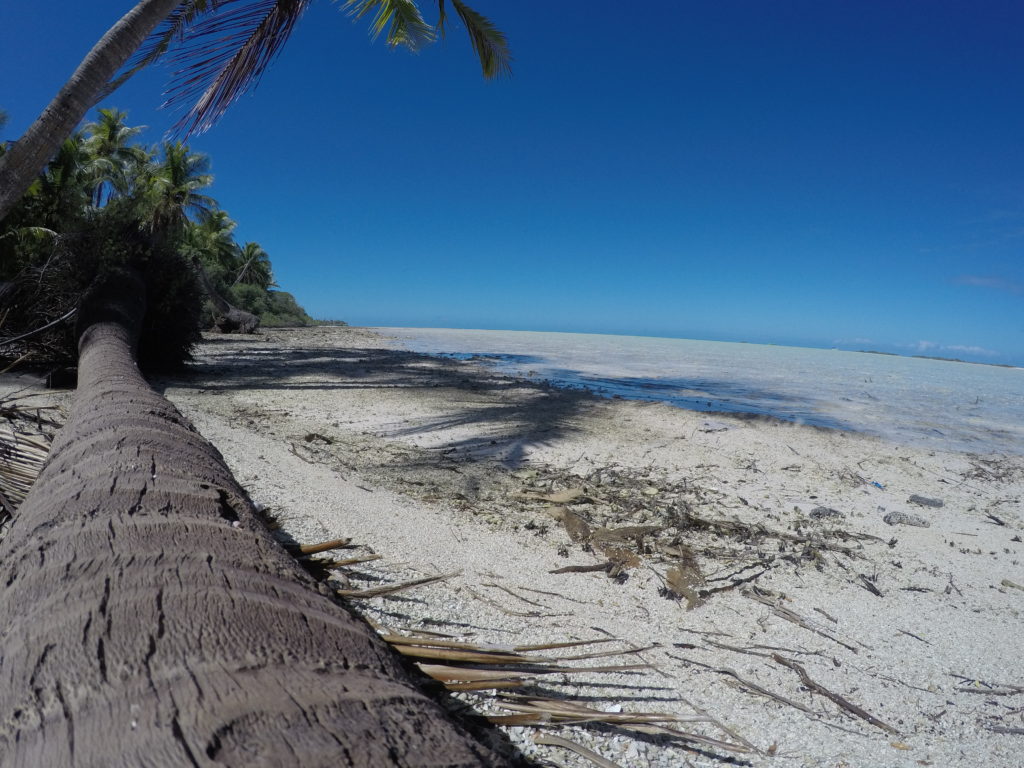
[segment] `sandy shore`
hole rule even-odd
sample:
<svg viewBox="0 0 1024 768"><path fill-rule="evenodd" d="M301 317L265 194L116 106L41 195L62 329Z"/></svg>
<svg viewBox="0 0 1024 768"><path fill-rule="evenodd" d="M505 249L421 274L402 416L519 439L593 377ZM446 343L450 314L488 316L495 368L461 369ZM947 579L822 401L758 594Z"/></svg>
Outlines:
<svg viewBox="0 0 1024 768"><path fill-rule="evenodd" d="M427 631L499 646L614 637L597 651L634 651L562 666L642 665L637 669L542 675L528 692L611 712L663 712L679 718L669 726L692 736L687 740L601 725L565 726L553 731L623 766L789 765L810 766L1019 766L1024 737L1024 668L1020 619L1024 604L1024 457L927 452L855 434L754 419L693 413L657 404L608 400L495 375L480 363L422 357L364 329L324 328L207 339L190 373L156 383L220 450L252 497L278 515L287 534L304 543L345 536L383 557L337 578L354 589L446 572L459 574L435 585L358 603L366 616L395 631ZM564 767L594 765L565 748L533 745L534 728L507 729L528 754ZM507 714L491 694L465 695L477 710Z"/></svg>
<svg viewBox="0 0 1024 768"><path fill-rule="evenodd" d="M610 636L647 651L582 664L651 664L629 672L547 676L537 688L596 709L671 713L684 719L673 728L758 751L739 753L697 744L603 727L563 727L557 732L623 765L715 765L729 757L754 764L826 766L1017 766L1024 736L992 729L1023 729L1024 667L1021 651L1021 612L1024 607L1023 458L925 452L849 433L684 411L657 404L608 400L500 377L477 363L419 357L366 330L327 328L271 332L256 338L210 338L190 376L164 382L166 393L220 449L255 499L278 513L289 534L304 542L347 535L383 557L350 578L355 587L455 571L460 575L420 590L359 603L366 615L394 629L423 629L502 646ZM535 753L568 766L592 764L562 748ZM851 706L814 692L789 661L796 661L809 679ZM510 728L513 738L531 752L534 729ZM928 527L885 522L890 513L909 515ZM553 573L561 568L604 564L601 571ZM497 712L493 698L475 696L475 707Z"/></svg>

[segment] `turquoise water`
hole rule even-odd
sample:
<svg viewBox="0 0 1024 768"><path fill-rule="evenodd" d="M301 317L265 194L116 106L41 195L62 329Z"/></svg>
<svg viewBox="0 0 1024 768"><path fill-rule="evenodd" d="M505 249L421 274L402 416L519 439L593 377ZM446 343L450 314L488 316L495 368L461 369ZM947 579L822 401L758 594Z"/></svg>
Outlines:
<svg viewBox="0 0 1024 768"><path fill-rule="evenodd" d="M763 414L799 423L869 433L898 442L944 450L1024 454L1024 370L833 350L722 342L608 335L447 329L380 328L412 351L479 359L504 373L545 379L562 386L585 387L602 395L665 402L688 409Z"/></svg>

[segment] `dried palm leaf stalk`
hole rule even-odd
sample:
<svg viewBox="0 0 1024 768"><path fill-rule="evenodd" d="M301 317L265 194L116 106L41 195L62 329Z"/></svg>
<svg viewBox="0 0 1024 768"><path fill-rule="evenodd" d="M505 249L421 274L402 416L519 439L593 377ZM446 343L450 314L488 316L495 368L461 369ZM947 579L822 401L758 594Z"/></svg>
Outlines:
<svg viewBox="0 0 1024 768"><path fill-rule="evenodd" d="M49 453L50 436L42 429L56 426L56 422L49 417L44 417L39 408L23 406L8 402L0 404L0 472L0 520L6 515L13 515L31 488Z"/></svg>
<svg viewBox="0 0 1024 768"><path fill-rule="evenodd" d="M337 595L350 599L368 599L376 597L387 596L412 588L448 579L459 574L451 573L418 579L402 583L358 590L346 589L335 589Z"/></svg>

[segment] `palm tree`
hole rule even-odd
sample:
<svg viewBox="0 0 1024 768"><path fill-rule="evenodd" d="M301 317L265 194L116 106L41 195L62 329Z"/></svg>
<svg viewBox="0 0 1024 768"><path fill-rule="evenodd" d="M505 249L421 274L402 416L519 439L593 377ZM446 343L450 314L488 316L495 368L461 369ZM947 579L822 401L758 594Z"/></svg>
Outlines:
<svg viewBox="0 0 1024 768"><path fill-rule="evenodd" d="M226 211L216 209L203 216L189 227L185 237L184 246L190 256L198 258L205 264L216 268L219 273L224 274L232 273L238 269L239 261L239 247L234 238L233 233L237 225L229 216Z"/></svg>
<svg viewBox="0 0 1024 768"><path fill-rule="evenodd" d="M131 352L145 309L145 287L137 273L127 269L96 284L80 310L79 385L70 419L53 443L49 460L0 545L0 745L0 766L211 766L215 765L318 766L503 766L510 762L472 739L415 686L401 661L372 630L329 596L274 542L258 520L251 502L218 453L167 400L146 386Z"/></svg>
<svg viewBox="0 0 1024 768"><path fill-rule="evenodd" d="M216 201L201 192L213 182L213 177L209 172L209 160L206 155L192 152L187 146L178 142L162 144L162 158L150 165L144 183L147 189L142 193L147 197L151 228L182 231L190 219L197 219L212 213L217 207Z"/></svg>
<svg viewBox="0 0 1024 768"><path fill-rule="evenodd" d="M357 620L308 577L260 526L252 504L218 453L169 402L147 386L134 359L148 297L139 262L103 272L80 303L78 319L79 385L68 422L54 442L50 457L0 547L0 765L405 765L500 766L510 761L477 743L417 689L403 665L367 625ZM142 0L103 37L45 113L0 160L0 220L104 90L118 84L114 76L162 19L168 20L137 66L161 55L178 39L189 56L234 47L229 56L215 52L195 65L210 76L189 119L189 130L206 127L270 62L310 0ZM153 221L165 226L123 231L143 246L167 229L183 229L204 206L200 181L206 173L180 145L170 145L157 197L162 201ZM391 44L417 45L429 36L411 0L350 0L349 7L357 17L372 13L375 33L387 27ZM484 62L497 33L453 0Z"/></svg>
<svg viewBox="0 0 1024 768"><path fill-rule="evenodd" d="M80 222L91 200L90 185L95 173L85 134L81 132L76 132L62 142L54 157L33 184L31 201L36 224L60 230L72 228Z"/></svg>
<svg viewBox="0 0 1024 768"><path fill-rule="evenodd" d="M93 205L98 207L115 194L125 195L130 193L130 184L137 175L137 171L148 159L146 152L139 147L131 144L132 139L144 130L144 126L130 127L126 125L127 113L112 109L100 109L97 120L86 125L87 138L86 149L92 157L93 169L97 176L93 192Z"/></svg>
<svg viewBox="0 0 1024 768"><path fill-rule="evenodd" d="M237 98L256 82L281 49L312 0L141 0L96 43L50 104L16 143L0 156L0 217L1 221L66 138L94 106L139 70L174 50L172 61L178 70L170 89L171 102L196 101L177 126L189 132L207 130ZM438 0L438 23L433 27L424 21L415 0L346 0L345 6L356 19L372 16L371 29L375 37L385 32L388 45L416 49L444 34L447 17L446 0ZM509 72L510 54L505 36L487 19L459 0L450 3L464 24L486 78Z"/></svg>
<svg viewBox="0 0 1024 768"><path fill-rule="evenodd" d="M247 242L241 248L239 255L239 261L241 265L237 272L233 285L242 284L254 285L265 291L275 285L269 256L259 244L254 242Z"/></svg>

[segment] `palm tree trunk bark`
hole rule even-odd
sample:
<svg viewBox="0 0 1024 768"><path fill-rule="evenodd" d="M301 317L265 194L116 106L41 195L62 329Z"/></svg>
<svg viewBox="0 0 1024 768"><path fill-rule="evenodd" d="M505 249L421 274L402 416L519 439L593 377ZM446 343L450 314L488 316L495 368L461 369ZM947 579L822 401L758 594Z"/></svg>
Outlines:
<svg viewBox="0 0 1024 768"><path fill-rule="evenodd" d="M248 498L218 453L169 402L149 388L135 366L133 350L144 307L144 286L131 275L113 280L86 298L80 311L79 387L68 423L55 440L50 457L0 548L0 766L390 766L493 766L509 764L461 730L435 702L418 691L397 656L367 627L330 598L261 527Z"/></svg>
<svg viewBox="0 0 1024 768"><path fill-rule="evenodd" d="M139 47L150 32L180 4L183 0L141 0L106 33L85 57L71 77L27 131L0 159L0 221L4 218L59 147L98 100L113 77Z"/></svg>

